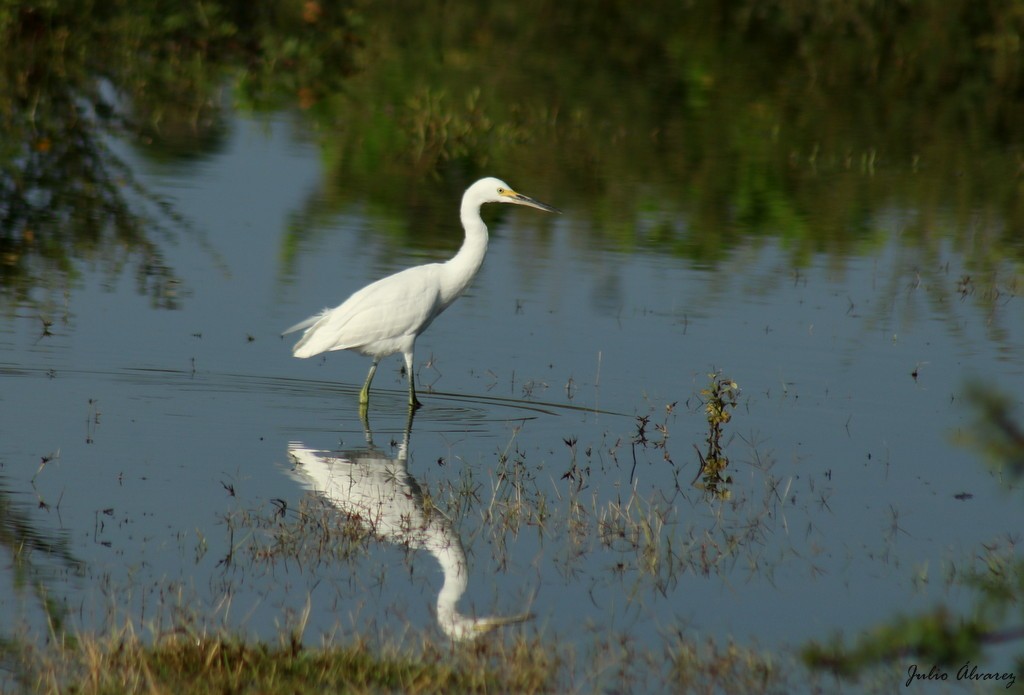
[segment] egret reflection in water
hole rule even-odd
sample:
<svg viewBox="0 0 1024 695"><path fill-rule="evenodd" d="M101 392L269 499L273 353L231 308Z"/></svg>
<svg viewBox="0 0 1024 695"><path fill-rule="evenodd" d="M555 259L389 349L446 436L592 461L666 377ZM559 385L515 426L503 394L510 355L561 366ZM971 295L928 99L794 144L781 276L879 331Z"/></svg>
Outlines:
<svg viewBox="0 0 1024 695"><path fill-rule="evenodd" d="M437 620L442 630L454 640L471 639L501 626L524 621L531 617L529 613L505 617L472 617L459 613L456 605L468 587L468 565L464 548L449 519L436 507L426 508L420 486L407 470L407 461L411 424L411 416L395 457L373 445L371 431L366 430L367 448L334 452L312 449L299 442L290 442L288 452L295 466L287 472L304 487L323 498L378 539L415 549L428 551L440 564L445 579L437 599Z"/></svg>

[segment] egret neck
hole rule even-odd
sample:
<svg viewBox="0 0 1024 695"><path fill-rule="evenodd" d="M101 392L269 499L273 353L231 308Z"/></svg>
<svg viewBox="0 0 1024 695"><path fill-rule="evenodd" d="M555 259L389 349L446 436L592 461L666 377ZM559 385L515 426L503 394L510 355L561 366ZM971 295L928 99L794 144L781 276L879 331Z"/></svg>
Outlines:
<svg viewBox="0 0 1024 695"><path fill-rule="evenodd" d="M462 200L460 216L465 232L465 238L461 247L456 255L444 263L440 292L442 306L447 307L468 287L481 267L487 250L489 236L487 228L480 215L480 202L469 200L467 191Z"/></svg>

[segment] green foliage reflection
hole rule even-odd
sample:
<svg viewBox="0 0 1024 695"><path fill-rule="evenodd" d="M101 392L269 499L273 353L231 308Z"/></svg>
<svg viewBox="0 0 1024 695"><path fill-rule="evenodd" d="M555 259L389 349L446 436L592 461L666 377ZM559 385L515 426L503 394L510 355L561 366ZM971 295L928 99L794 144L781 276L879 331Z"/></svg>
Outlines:
<svg viewBox="0 0 1024 695"><path fill-rule="evenodd" d="M723 262L737 244L749 239L782 239L799 265L818 252L846 256L876 249L891 232L882 221L886 211L941 211L955 228L938 230L979 265L1021 253L1013 231L1023 223L1014 124L1021 122L1024 86L1017 40L1024 25L1024 13L1012 5L967 2L879 3L744 2L644 3L536 2L461 6L429 1L412 22L402 3L360 3L359 71L312 116L329 171L324 187L296 217L296 233L309 233L302 223L351 205L353 189L371 200L370 210L416 211L417 216L394 213L380 226L404 243L439 245L435 223L452 228L450 210L410 205L413 200L454 200L472 177L497 171L514 181L529 175L578 217L591 242L621 250L666 251L705 266Z"/></svg>
<svg viewBox="0 0 1024 695"><path fill-rule="evenodd" d="M136 258L140 288L164 305L177 278L163 263L135 199L144 199L124 165L103 146L110 135L128 138L145 157L183 165L222 148L229 127L228 106L254 112L293 111L297 132L318 142L325 170L323 186L295 211L284 244L286 272L301 239L356 202L398 244L448 250L459 242L450 206L468 182L485 173L530 181L530 190L553 191L591 243L620 250L667 252L703 267L723 263L738 244L780 239L798 266L822 252L840 258L875 250L892 232L886 221L893 212L919 217L905 238L927 248L940 235L982 272L1023 254L1019 124L1024 121L1024 10L1019 3L928 0L914 3L696 0L685 4L530 0L513 4L460 4L306 0L110 3L0 0L0 34L5 46L0 73L0 192L5 198L0 214L0 286L22 299L51 270L69 274L76 258L100 258L115 271Z"/></svg>
<svg viewBox="0 0 1024 695"><path fill-rule="evenodd" d="M302 41L330 16L326 8L308 16L310 3L175 3L162 1L96 3L85 0L35 3L0 1L0 39L5 47L0 60L0 292L8 305L37 304L36 287L63 289L84 261L117 275L129 264L134 265L137 290L150 296L155 307L175 308L178 302L180 278L165 262L161 245L171 233L189 228L168 203L142 185L124 159L112 149L113 138L128 140L147 158L184 163L216 151L224 140L228 123L220 90L232 78L270 104L282 90L303 89L303 80L287 79L297 73L276 66L301 61L303 79L340 75L348 49L347 33L325 31L316 44ZM264 76L271 72L278 76L272 89ZM337 85L334 76L317 84Z"/></svg>

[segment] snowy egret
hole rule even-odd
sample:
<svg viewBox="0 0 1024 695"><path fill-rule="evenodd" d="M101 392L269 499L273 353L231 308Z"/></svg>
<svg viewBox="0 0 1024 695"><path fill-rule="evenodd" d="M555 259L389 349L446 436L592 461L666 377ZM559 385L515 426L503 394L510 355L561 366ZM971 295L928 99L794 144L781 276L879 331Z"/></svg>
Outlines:
<svg viewBox="0 0 1024 695"><path fill-rule="evenodd" d="M289 328L284 334L304 330L304 334L293 348L293 356L307 358L329 351L352 350L371 357L373 361L359 397L362 409L368 404L370 386L380 359L399 352L403 354L409 383L409 406L419 408L414 385L414 348L417 337L466 290L483 263L488 243L487 229L480 215L481 205L492 202L524 205L551 212L561 212L555 208L516 192L507 183L495 178L484 178L471 185L464 193L461 204L461 219L465 232L465 239L458 253L446 262L427 264L410 268L379 280L357 291L338 307L327 309Z"/></svg>

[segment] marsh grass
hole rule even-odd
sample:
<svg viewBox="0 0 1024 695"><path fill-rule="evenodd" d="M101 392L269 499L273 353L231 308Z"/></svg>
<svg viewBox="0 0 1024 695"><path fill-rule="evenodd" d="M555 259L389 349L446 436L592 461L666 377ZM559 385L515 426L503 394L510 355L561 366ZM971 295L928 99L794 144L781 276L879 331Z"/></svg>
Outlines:
<svg viewBox="0 0 1024 695"><path fill-rule="evenodd" d="M730 641L722 645L711 639L703 642L687 639L681 635L676 635L666 648L673 681L687 684L688 692L697 693L715 693L723 691L766 692L787 684L786 673L793 674L792 665L788 663L785 657L773 656L769 653L742 646Z"/></svg>
<svg viewBox="0 0 1024 695"><path fill-rule="evenodd" d="M673 588L678 580L678 558L673 549L675 535L672 510L657 499L650 499L638 494L634 487L627 498L610 502L594 509L594 515L597 521L597 534L601 544L619 556L614 567L619 572L630 570L640 577L649 577L658 591L664 595Z"/></svg>
<svg viewBox="0 0 1024 695"><path fill-rule="evenodd" d="M785 669L768 668L780 658L730 645L725 651L677 633L663 636L660 648L627 633L597 631L562 635L540 629L498 631L466 644L437 639L436 633L408 628L400 634L378 639L356 624L351 630L337 629L314 646L304 638L313 598L307 594L305 608L281 624L275 641L254 641L226 625L229 606L206 608L177 582L159 588L160 603L145 624L126 614L124 595L111 596L105 628L95 632L52 632L50 642L7 640L0 644L0 692L101 694L112 693L253 693L276 692L529 693L619 691L684 691L727 692L787 692ZM286 561L277 554L258 553L259 562Z"/></svg>
<svg viewBox="0 0 1024 695"><path fill-rule="evenodd" d="M344 643L308 648L286 636L275 645L247 641L226 633L197 636L178 634L155 640L142 639L129 625L100 636L81 636L76 647L55 646L40 650L26 648L19 654L14 680L19 688L36 693L119 693L395 692L412 693L455 692L550 692L558 664L552 652L524 639L510 643L479 643L471 649L444 649L425 642L418 647L378 646L356 637Z"/></svg>
<svg viewBox="0 0 1024 695"><path fill-rule="evenodd" d="M797 669L791 659L731 643L721 645L712 640L693 639L679 632L663 635L661 648L650 649L623 633L595 633L585 642L590 645L580 653L557 635L520 634L456 645L407 636L405 642L375 643L360 636L336 637L317 646L307 646L292 633L283 630L276 643L252 642L225 630L204 631L199 616L183 613L178 628L158 633L137 630L128 622L99 634L82 634L41 647L6 642L1 648L10 675L0 685L9 690L48 694L219 693L312 693L335 692L469 693L632 692L783 693L791 690Z"/></svg>
<svg viewBox="0 0 1024 695"><path fill-rule="evenodd" d="M351 560L365 556L372 537L360 520L341 513L327 501L315 495L306 495L300 499L296 508L290 508L285 500L277 499L250 509L236 508L222 516L222 523L228 535L228 553L217 563L228 569L242 561L249 567L272 564L276 562L293 562L301 568L310 569L328 563Z"/></svg>

